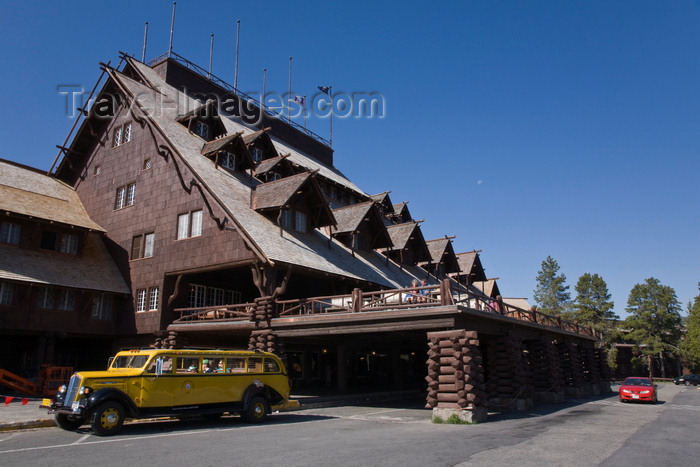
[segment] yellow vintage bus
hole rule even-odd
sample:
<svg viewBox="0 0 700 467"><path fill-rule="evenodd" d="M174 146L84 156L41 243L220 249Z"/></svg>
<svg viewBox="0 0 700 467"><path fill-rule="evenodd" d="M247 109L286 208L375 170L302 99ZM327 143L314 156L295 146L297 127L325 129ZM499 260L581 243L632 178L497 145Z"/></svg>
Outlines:
<svg viewBox="0 0 700 467"><path fill-rule="evenodd" d="M202 350L184 349L142 349L122 351L111 358L107 371L84 371L73 374L68 384L60 387L54 399L44 399L42 405L55 415L56 422L62 429L75 430L88 421L94 433L101 436L113 434L120 430L126 418L176 417L196 415L215 418L225 413L237 413L248 423L261 423L272 410L295 405L294 401L289 401L290 389L287 371L282 361L274 354L256 351Z"/></svg>

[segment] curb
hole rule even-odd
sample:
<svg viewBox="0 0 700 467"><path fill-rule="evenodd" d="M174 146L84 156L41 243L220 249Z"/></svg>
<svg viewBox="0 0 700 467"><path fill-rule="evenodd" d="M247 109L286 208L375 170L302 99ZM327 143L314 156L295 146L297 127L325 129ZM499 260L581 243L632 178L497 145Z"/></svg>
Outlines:
<svg viewBox="0 0 700 467"><path fill-rule="evenodd" d="M55 420L51 419L45 419L41 420L36 420L20 422L15 422L7 424L0 424L0 432L5 432L19 430L39 428L50 427L56 426Z"/></svg>

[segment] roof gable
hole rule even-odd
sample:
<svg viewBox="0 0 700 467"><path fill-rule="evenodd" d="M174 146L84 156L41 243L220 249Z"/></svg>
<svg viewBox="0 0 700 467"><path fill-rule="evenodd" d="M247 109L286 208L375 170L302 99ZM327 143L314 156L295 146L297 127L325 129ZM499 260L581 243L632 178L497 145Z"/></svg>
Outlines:
<svg viewBox="0 0 700 467"><path fill-rule="evenodd" d="M460 267L452 245L451 237L446 237L444 238L430 240L426 242L431 258L428 263L423 263L422 266L426 266L431 264L435 266L441 266L441 271L440 272L444 274L458 272Z"/></svg>
<svg viewBox="0 0 700 467"><path fill-rule="evenodd" d="M392 246L391 238L387 230L376 202L372 201L368 201L339 208L333 210L333 214L337 222L337 226L333 231L332 236L336 237L352 247L354 239L353 235L358 234L369 236L370 242L369 249L387 248Z"/></svg>
<svg viewBox="0 0 700 467"><path fill-rule="evenodd" d="M242 132L239 132L204 143L201 154L216 161L221 153L225 151L236 155L236 168L240 170L245 170L253 168L254 164L252 159L245 145L241 136Z"/></svg>

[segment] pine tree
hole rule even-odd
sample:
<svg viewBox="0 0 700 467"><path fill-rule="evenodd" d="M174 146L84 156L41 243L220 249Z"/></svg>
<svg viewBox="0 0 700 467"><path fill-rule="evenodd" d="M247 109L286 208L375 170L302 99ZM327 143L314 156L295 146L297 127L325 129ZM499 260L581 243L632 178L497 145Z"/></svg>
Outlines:
<svg viewBox="0 0 700 467"><path fill-rule="evenodd" d="M565 285L566 277L564 274L557 274L560 268L556 260L549 256L542 262L541 269L536 276L537 286L534 292L534 299L538 304L541 311L547 314L559 315L566 311L570 297L568 290L569 286Z"/></svg>
<svg viewBox="0 0 700 467"><path fill-rule="evenodd" d="M612 310L614 306L606 283L598 274L585 273L579 279L575 287L577 295L573 303L573 311L575 319L581 324L592 327L598 331L602 331L608 328L611 321L619 318Z"/></svg>
<svg viewBox="0 0 700 467"><path fill-rule="evenodd" d="M677 353L681 332L681 320L680 313L681 307L674 289L663 285L653 277L648 279L642 284L637 284L631 289L626 310L629 314L625 322L630 331L627 337L637 344L639 352L647 357L650 378L652 375L652 360L658 356L663 378L666 374L664 355Z"/></svg>
<svg viewBox="0 0 700 467"><path fill-rule="evenodd" d="M688 319L686 325L686 332L685 339L681 344L681 350L687 365L693 372L700 371L700 295L695 297L694 301L688 304ZM700 283L698 283L698 288L700 291Z"/></svg>

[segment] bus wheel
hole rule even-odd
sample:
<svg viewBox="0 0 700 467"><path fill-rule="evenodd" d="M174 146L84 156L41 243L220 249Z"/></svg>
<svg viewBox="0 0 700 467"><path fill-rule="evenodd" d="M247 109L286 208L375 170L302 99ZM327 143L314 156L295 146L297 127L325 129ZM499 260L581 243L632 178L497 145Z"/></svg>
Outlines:
<svg viewBox="0 0 700 467"><path fill-rule="evenodd" d="M85 421L85 419L80 417L76 418L65 414L56 414L55 417L56 424L61 428L68 431L74 431L78 429Z"/></svg>
<svg viewBox="0 0 700 467"><path fill-rule="evenodd" d="M251 399L247 409L241 414L243 420L248 423L260 423L265 420L266 417L270 410L267 402L265 398L258 396L256 396Z"/></svg>
<svg viewBox="0 0 700 467"><path fill-rule="evenodd" d="M98 406L92 414L91 419L91 426L94 433L100 436L105 436L114 434L120 430L124 422L124 411L121 405L117 402L109 401Z"/></svg>

